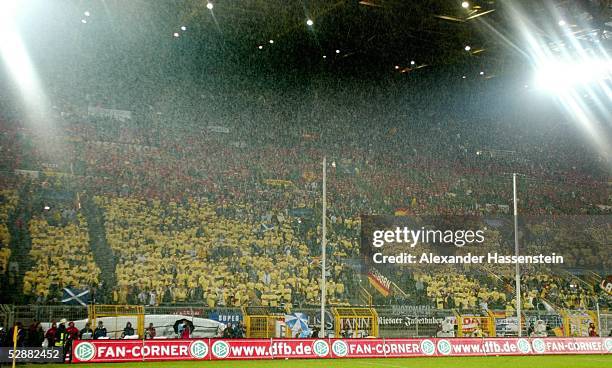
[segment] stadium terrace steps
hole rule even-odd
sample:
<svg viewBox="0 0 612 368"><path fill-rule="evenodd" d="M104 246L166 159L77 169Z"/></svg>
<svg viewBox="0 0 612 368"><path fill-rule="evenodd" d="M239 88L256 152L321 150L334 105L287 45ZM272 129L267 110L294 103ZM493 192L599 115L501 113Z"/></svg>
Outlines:
<svg viewBox="0 0 612 368"><path fill-rule="evenodd" d="M35 262L33 267L25 273L23 283L23 292L36 298L37 302L61 302L64 298L65 288L78 289L88 289L99 284L100 269L94 262L89 243L86 220L80 212L70 212L63 210L61 215L59 209L44 215L33 217L29 223L29 227L32 240L30 255Z"/></svg>
<svg viewBox="0 0 612 368"><path fill-rule="evenodd" d="M11 251L10 247L11 239L11 232L9 229L9 220L15 211L18 199L17 191L13 190L6 190L0 189L0 279L3 284L6 284L8 280L5 280L5 277L8 277L8 268Z"/></svg>
<svg viewBox="0 0 612 368"><path fill-rule="evenodd" d="M7 282L2 285L2 302L5 303L11 302L16 304L25 302L26 296L21 293L15 293L11 291L23 289L23 280L25 272L32 267L33 262L29 254L30 252L32 243L28 225L32 215L30 206L31 200L28 186L23 186L19 192L17 205L14 211L9 214L8 226L10 237L10 244L11 253L8 265L16 264L18 269L13 269L10 265L7 274Z"/></svg>
<svg viewBox="0 0 612 368"><path fill-rule="evenodd" d="M115 266L116 268L115 256L113 251L108 244L106 237L106 232L103 213L92 198L88 197L83 199L83 213L87 220L88 225L89 241L95 263L97 264L101 271L101 279L100 292L97 294L96 299L103 298L111 292L116 285ZM104 302L104 300L97 300L100 302Z"/></svg>

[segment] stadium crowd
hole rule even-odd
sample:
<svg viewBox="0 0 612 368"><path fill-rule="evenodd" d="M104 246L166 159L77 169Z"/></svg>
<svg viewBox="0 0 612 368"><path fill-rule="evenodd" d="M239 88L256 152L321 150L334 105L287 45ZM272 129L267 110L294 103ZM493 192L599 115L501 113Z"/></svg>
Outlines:
<svg viewBox="0 0 612 368"><path fill-rule="evenodd" d="M348 104L333 104L349 94L341 91L321 104L321 111L334 111L330 124L314 124L304 116L285 116L277 105L256 108L259 115L253 122L229 117L221 126L182 122L180 109L173 109L170 116L155 113L154 108L127 122L66 109L53 118L58 128L48 138L16 122L2 123L3 170L33 170L38 178L22 177L43 197L36 205L49 204L50 210L36 208L28 222L33 266L23 277L23 292L42 302L56 300L62 287L98 287L101 269L90 251L88 230L104 234L105 244L116 259L116 285L110 285L107 301L150 304L201 302L211 307L218 306L316 304L319 298L321 219L321 157L328 156L328 296L332 303L350 303L360 286L357 268L350 261L359 255L359 215L366 214L506 214L512 197L509 172L519 172L529 179L521 180L519 211L529 216L610 215L605 156L595 158L574 135L571 126L553 121L504 124L476 116L472 119L450 118L422 109L415 103L393 118L378 104L385 96L371 98L367 90ZM507 286L477 272L440 274L411 273L400 287L439 307L472 309L483 305L511 308L512 293ZM597 255L604 251L607 227L594 226L590 246L578 248L545 220L534 221L532 233L543 232L566 256L571 265L610 268L610 261ZM583 308L596 292L561 278L530 276L525 278L525 299L552 298L559 306ZM79 194L91 197L103 214L103 226L91 230L80 208ZM48 196L49 186L69 194L70 201L59 202ZM1 227L2 245L0 267L10 257L5 232ZM245 102L248 97L224 96L228 100ZM0 215L14 211L14 205L8 205ZM409 127L396 116L409 116ZM527 127L531 130L527 137L521 130ZM264 92L263 100L275 100ZM351 125L358 120L363 122L358 128Z"/></svg>
<svg viewBox="0 0 612 368"><path fill-rule="evenodd" d="M33 295L39 303L58 296L64 287L72 287L80 289L85 289L97 286L100 270L94 261L89 247L86 221L81 214L64 214L74 218L69 223L61 224L62 217L56 209L49 219L33 218L29 224L29 229L32 236L32 247L30 255L34 262L34 268L25 273L23 281L23 292L27 295Z"/></svg>
<svg viewBox="0 0 612 368"><path fill-rule="evenodd" d="M213 206L206 201L191 200L179 204L172 202L164 207L159 200L148 201L132 199L97 197L97 202L105 211L106 232L109 244L118 257L117 274L117 287L112 301L120 304L140 302L144 304L202 302L210 307L223 306L241 306L253 303L268 306L284 305L294 301L315 304L318 297L318 281L308 263L308 248L295 234L289 221L280 221L278 215L273 218L255 218L251 208L247 206L233 206L231 216L222 216L227 208ZM341 300L345 292L342 284L331 283L329 291L330 300ZM339 263L334 269L334 276L343 269Z"/></svg>
<svg viewBox="0 0 612 368"><path fill-rule="evenodd" d="M11 253L10 245L11 237L8 226L7 225L9 221L9 215L15 210L17 202L17 193L13 190L6 189L0 191L0 276L4 276L8 270L8 264Z"/></svg>

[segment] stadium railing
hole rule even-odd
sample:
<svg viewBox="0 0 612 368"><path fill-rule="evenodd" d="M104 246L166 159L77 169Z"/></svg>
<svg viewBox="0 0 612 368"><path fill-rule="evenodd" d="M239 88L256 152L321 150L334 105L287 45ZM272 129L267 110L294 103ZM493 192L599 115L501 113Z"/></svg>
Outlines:
<svg viewBox="0 0 612 368"><path fill-rule="evenodd" d="M412 310L398 306L376 307L379 320L379 336L388 338L399 337L432 337L440 333L447 318L455 316L451 310ZM43 322L58 321L63 318L69 320L82 320L88 317L88 308L83 306L53 305L0 305L0 322L5 327L9 326L16 322L21 322L28 325L35 320ZM223 323L234 322L238 320L243 320L242 309L225 307L212 308L197 306L144 306L144 315L180 315L186 317L196 317L213 319ZM558 335L557 331L563 331L564 321L560 314L549 312L528 311L523 314L522 333L525 337L528 333L529 327L540 320L545 322L550 336ZM496 321L496 336L517 336L516 329L510 327L513 317L509 316L506 320ZM308 308L296 308L290 312L302 312L308 317L310 325L316 326L320 325L320 309L315 307ZM612 313L604 312L600 314L601 336L608 336L612 328ZM330 308L326 311L325 322L328 329L334 330L334 317Z"/></svg>

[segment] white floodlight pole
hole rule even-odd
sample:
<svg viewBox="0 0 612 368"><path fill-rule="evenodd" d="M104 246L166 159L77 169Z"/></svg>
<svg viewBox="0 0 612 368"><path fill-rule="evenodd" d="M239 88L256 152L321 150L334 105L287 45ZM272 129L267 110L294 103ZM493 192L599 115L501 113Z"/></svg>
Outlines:
<svg viewBox="0 0 612 368"><path fill-rule="evenodd" d="M601 320L599 302L598 304L597 296L594 297L595 301L597 315L598 325L598 336L606 336L602 334L604 333L601 328Z"/></svg>
<svg viewBox="0 0 612 368"><path fill-rule="evenodd" d="M515 265L515 280L516 302L517 319L518 327L518 336L521 337L522 335L521 318L521 300L520 277L520 270L518 261ZM517 198L517 174L513 172L513 194L514 216L514 226L515 248L515 254L518 260L519 252L518 229L518 221Z"/></svg>
<svg viewBox="0 0 612 368"><path fill-rule="evenodd" d="M321 269L322 273L321 282L321 303L320 330L323 335L318 337L325 337L325 314L326 292L326 212L327 208L326 199L326 156L323 159L323 183L322 194L323 198L322 209L322 241L321 245L322 249L322 258Z"/></svg>

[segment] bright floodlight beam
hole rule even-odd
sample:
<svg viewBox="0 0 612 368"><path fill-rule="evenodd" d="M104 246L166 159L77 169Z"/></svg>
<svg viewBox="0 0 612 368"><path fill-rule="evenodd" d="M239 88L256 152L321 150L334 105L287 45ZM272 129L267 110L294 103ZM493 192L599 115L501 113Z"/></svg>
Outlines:
<svg viewBox="0 0 612 368"><path fill-rule="evenodd" d="M537 71L535 81L538 88L554 92L561 92L569 90L580 85L587 85L594 82L612 78L612 63L596 59L585 59L579 62L566 60L557 60L551 59L543 62Z"/></svg>
<svg viewBox="0 0 612 368"><path fill-rule="evenodd" d="M309 26L313 26L314 22L310 19L309 18L306 22L307 25Z"/></svg>
<svg viewBox="0 0 612 368"><path fill-rule="evenodd" d="M214 6L212 3L208 2L206 6L207 8L207 9L211 10L215 7Z"/></svg>
<svg viewBox="0 0 612 368"><path fill-rule="evenodd" d="M0 56L4 63L4 67L8 69L9 74L14 80L21 91L25 100L28 101L40 92L39 88L38 79L35 73L35 69L31 62L26 46L23 42L15 21L18 11L18 6L19 0L2 0L0 3Z"/></svg>
<svg viewBox="0 0 612 368"><path fill-rule="evenodd" d="M606 135L600 127L605 125L600 112L608 113L602 103L593 105L586 102L579 91L582 88L595 88L602 91L604 96L609 98L612 94L609 83L612 78L612 64L611 59L606 50L598 46L594 48L586 48L576 35L571 32L565 32L566 42L570 47L559 52L552 47L549 38L545 36L528 21L529 15L518 6L509 6L508 10L515 28L518 30L526 50L521 52L528 58L530 63L534 68L536 84L530 84L540 89L548 90L559 102L559 106L568 116L585 134L603 157L608 157L612 149L611 144L605 139ZM560 21L567 22L555 11L551 11L550 18L553 26ZM590 50L596 51L599 57L589 56ZM517 306L521 302L517 300Z"/></svg>
<svg viewBox="0 0 612 368"><path fill-rule="evenodd" d="M462 8L467 9L469 6L469 2L465 1L464 0L461 4Z"/></svg>
<svg viewBox="0 0 612 368"><path fill-rule="evenodd" d="M54 134L54 124L48 112L49 103L42 87L34 65L31 59L26 45L23 40L19 31L18 19L23 18L21 12L25 13L28 9L26 0L0 0L0 56L1 62L0 67L6 68L6 74L12 79L26 110L25 122L41 134ZM50 144L46 139L38 141L39 148L46 154Z"/></svg>

